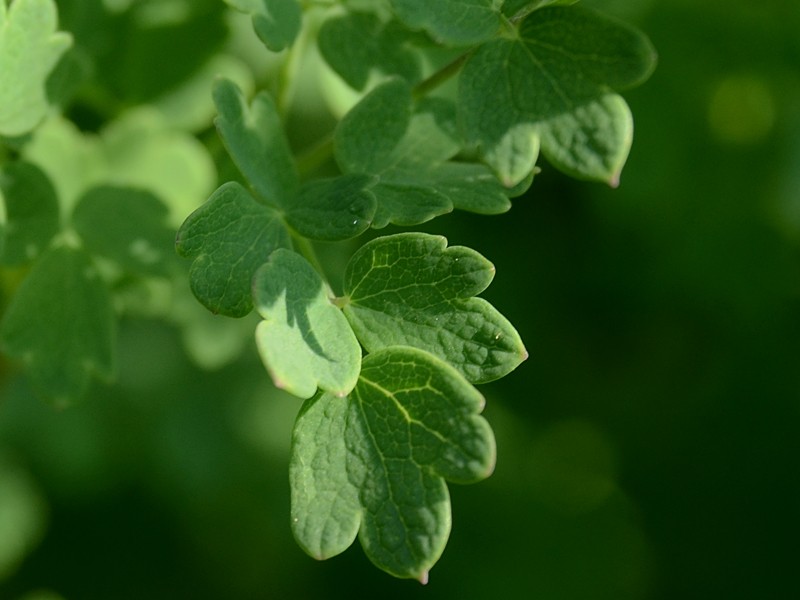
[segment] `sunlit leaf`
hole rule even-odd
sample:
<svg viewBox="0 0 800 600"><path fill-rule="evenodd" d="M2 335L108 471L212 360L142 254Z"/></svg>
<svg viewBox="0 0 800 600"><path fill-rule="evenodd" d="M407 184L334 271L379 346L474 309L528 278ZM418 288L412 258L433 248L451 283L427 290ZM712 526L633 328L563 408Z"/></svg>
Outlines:
<svg viewBox="0 0 800 600"><path fill-rule="evenodd" d="M348 264L345 274L345 292L348 302L344 309L360 341L369 352L393 345L407 345L424 349L449 362L472 382L479 383L503 377L519 365L528 355L514 327L485 300L472 297L483 291L494 277L494 266L477 252L465 247L447 247L444 237L418 233L408 233L378 238L361 247Z"/></svg>
<svg viewBox="0 0 800 600"><path fill-rule="evenodd" d="M0 135L11 136L21 135L33 129L45 116L49 108L46 90L46 79L62 55L72 43L69 33L57 32L57 9L53 0L15 0L8 8L4 0L0 4Z"/></svg>
<svg viewBox="0 0 800 600"><path fill-rule="evenodd" d="M256 342L263 361L276 386L302 398L310 398L319 388L336 396L343 396L351 391L358 377L361 359L361 349L344 315L331 301L331 294L314 268L298 254L289 250L279 249L270 255L269 260L256 273L253 294L258 312L265 319L256 328Z"/></svg>
<svg viewBox="0 0 800 600"><path fill-rule="evenodd" d="M413 348L393 347L369 355L364 359L357 386L346 398L321 393L305 403L294 426L290 471L293 531L298 542L314 558L324 559L345 551L358 535L366 554L377 566L396 576L427 581L428 572L441 554L449 536L451 520L449 496L445 480L466 484L489 476L496 460L494 438L488 423L480 416L484 398L456 370L429 354Z"/></svg>
<svg viewBox="0 0 800 600"><path fill-rule="evenodd" d="M546 121L540 126L542 154L558 169L574 177L606 181L613 186L617 185L621 171L627 158L633 136L633 119L627 104L620 95L608 93L583 105L577 106L570 112Z"/></svg>

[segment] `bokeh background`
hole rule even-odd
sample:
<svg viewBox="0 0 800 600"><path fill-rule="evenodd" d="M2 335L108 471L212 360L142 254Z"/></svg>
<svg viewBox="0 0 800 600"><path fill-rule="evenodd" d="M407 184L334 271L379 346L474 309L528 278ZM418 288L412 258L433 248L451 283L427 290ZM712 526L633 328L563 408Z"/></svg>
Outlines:
<svg viewBox="0 0 800 600"><path fill-rule="evenodd" d="M499 450L496 473L481 485L452 487L454 526L449 545L426 586L389 577L370 566L357 544L341 556L320 564L304 555L290 536L287 466L290 429L300 402L273 390L249 342L238 359L216 369L201 369L186 353L186 338L172 320L128 316L120 329L118 382L96 385L82 405L57 413L32 394L24 378L5 369L0 390L0 598L128 599L407 598L531 598L546 600L734 598L777 599L800 597L800 474L800 10L796 1L584 0L643 28L659 51L659 67L644 87L625 93L637 122L634 146L619 189L569 180L545 164L529 193L506 215L490 219L455 213L423 227L481 251L498 267L495 282L484 295L517 325L531 355L527 362L503 381L482 387ZM149 102L172 80L186 78L223 46L264 77L268 74L247 24L228 15L221 2L201 1L156 27L126 17L137 2L59 1L62 28L73 32L91 73L68 107L71 118L89 132L121 106ZM294 134L301 144L310 124L330 119L312 98L294 115ZM179 1L138 2L168 12ZM331 263L350 249L322 248ZM212 131L197 134L219 156Z"/></svg>

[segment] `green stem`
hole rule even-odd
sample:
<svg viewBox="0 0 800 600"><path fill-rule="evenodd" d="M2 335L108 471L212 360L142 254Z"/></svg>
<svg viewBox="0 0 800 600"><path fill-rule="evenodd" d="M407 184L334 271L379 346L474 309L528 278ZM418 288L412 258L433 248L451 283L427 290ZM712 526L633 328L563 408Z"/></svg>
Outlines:
<svg viewBox="0 0 800 600"><path fill-rule="evenodd" d="M424 80L419 83L413 88L412 92L415 98L419 98L424 96L450 79L458 73L472 52L471 50L461 55Z"/></svg>
<svg viewBox="0 0 800 600"><path fill-rule="evenodd" d="M333 154L333 131L325 136L314 145L297 157L296 162L299 176L303 178L307 177L313 173L330 160Z"/></svg>
<svg viewBox="0 0 800 600"><path fill-rule="evenodd" d="M304 32L302 29L294 43L286 52L285 58L278 73L276 101L278 112L285 118L289 110L295 90L296 76L299 70L305 44L304 37Z"/></svg>
<svg viewBox="0 0 800 600"><path fill-rule="evenodd" d="M304 257L315 269L320 275L327 286L330 290L330 286L325 275L325 272L315 252L313 245L310 240L300 235L293 232L292 235L292 240L296 251Z"/></svg>
<svg viewBox="0 0 800 600"><path fill-rule="evenodd" d="M322 17L336 5L332 2L311 1L303 4L303 15L301 28L294 42L286 51L285 59L278 73L278 81L276 97L278 112L285 117L288 113L296 90L298 74L307 56L309 48L318 37L319 30L323 21Z"/></svg>

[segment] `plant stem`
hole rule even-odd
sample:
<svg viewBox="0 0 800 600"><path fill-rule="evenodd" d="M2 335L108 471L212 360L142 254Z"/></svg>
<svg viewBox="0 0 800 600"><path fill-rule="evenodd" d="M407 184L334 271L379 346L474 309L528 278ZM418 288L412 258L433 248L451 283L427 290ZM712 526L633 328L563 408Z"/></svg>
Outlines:
<svg viewBox="0 0 800 600"><path fill-rule="evenodd" d="M457 74L472 52L471 50L461 55L437 71L421 82L414 86L412 92L415 98L420 98L441 85Z"/></svg>
<svg viewBox="0 0 800 600"><path fill-rule="evenodd" d="M329 290L330 286L322 266L315 252L313 245L310 240L296 233L292 233L292 240L296 251L300 254L312 265L322 278Z"/></svg>
<svg viewBox="0 0 800 600"><path fill-rule="evenodd" d="M330 160L333 154L333 132L330 132L317 142L317 143L297 157L296 161L299 177L304 178L312 174L329 160Z"/></svg>

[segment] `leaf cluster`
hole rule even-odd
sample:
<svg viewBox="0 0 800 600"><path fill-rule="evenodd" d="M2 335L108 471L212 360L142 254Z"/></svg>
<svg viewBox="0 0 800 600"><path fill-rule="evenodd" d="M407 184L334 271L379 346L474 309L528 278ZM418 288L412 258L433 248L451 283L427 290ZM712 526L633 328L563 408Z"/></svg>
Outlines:
<svg viewBox="0 0 800 600"><path fill-rule="evenodd" d="M193 129L211 110L230 174L187 218L168 175L143 181L135 165L149 163L167 142L185 157L187 140L155 127L151 139L136 139L140 129L118 124L93 137L75 134L62 120L41 123L49 109L46 78L71 39L56 31L53 0L16 0L8 10L0 0L0 67L0 132L3 136L31 135L21 143L22 157L1 166L3 264L24 269L0 326L3 351L23 362L35 387L61 405L81 396L93 375L113 376L115 322L130 282L182 281L184 265L169 259L173 225L181 221L174 244L178 254L188 260L188 288L211 314L241 319L255 313L255 344L274 385L304 400L295 424L290 469L293 529L298 542L310 555L324 559L344 551L358 536L368 557L387 573L424 581L445 547L451 523L447 481L466 484L489 476L495 461L494 436L481 414L484 399L475 386L504 377L528 357L517 330L481 294L494 278L494 266L478 252L430 234L403 232L375 237L377 229L418 225L457 209L485 215L503 214L532 183L540 153L567 175L616 184L632 140L631 112L618 92L644 81L654 66L654 53L647 39L633 28L567 1L471 0L301 3L296 0L225 0L248 18L256 35L280 65L275 88L251 95L252 83L227 66L214 83L209 108L183 101L224 59L179 91L159 97L145 78L132 98L152 98L158 112ZM327 80L339 82L321 89L341 116L310 151L298 152L286 131L299 70L315 45ZM351 255L336 294L316 256L315 242L344 242L366 234L371 238ZM54 166L63 163L45 139L78 139L91 167L77 177Z"/></svg>

